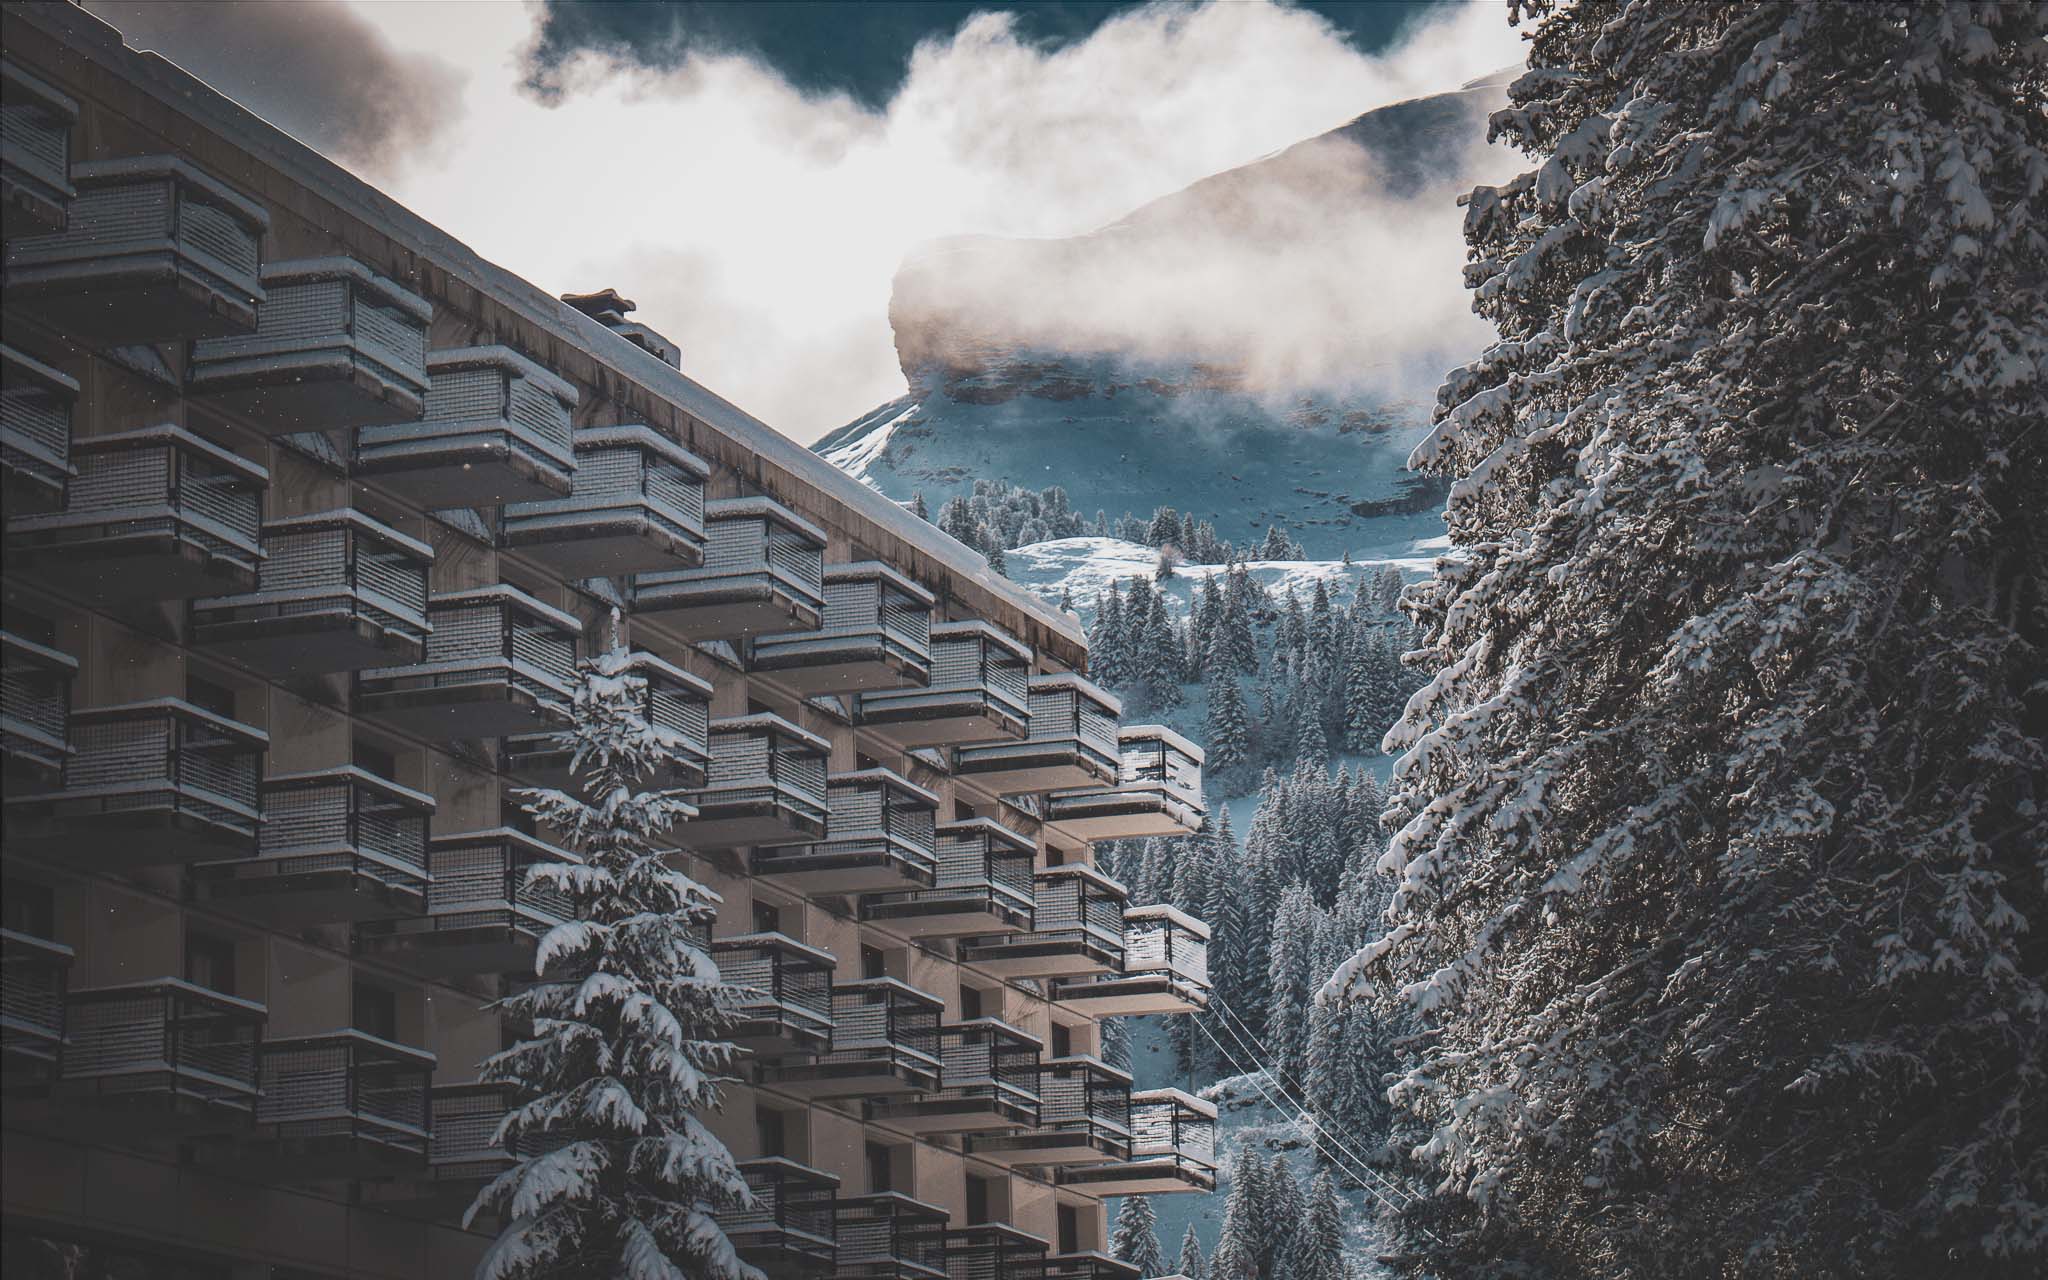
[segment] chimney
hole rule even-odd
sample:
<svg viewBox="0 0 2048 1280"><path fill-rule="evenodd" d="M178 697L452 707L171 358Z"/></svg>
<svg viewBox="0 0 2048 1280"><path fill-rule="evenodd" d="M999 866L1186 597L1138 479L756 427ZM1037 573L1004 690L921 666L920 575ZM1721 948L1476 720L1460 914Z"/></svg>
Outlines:
<svg viewBox="0 0 2048 1280"><path fill-rule="evenodd" d="M565 294L560 297L564 303L604 325L635 345L675 368L680 369L680 350L674 343L647 326L627 319L627 313L636 310L636 303L623 297L612 287L599 292L586 294Z"/></svg>

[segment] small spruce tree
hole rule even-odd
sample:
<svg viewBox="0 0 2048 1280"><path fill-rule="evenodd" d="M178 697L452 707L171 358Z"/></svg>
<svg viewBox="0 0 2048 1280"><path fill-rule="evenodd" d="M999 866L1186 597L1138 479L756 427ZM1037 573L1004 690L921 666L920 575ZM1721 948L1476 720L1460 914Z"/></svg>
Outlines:
<svg viewBox="0 0 2048 1280"><path fill-rule="evenodd" d="M1141 1278L1159 1277L1165 1274L1163 1250L1156 1231L1156 1216L1147 1196L1131 1196L1121 1199L1110 1243L1112 1255L1138 1269Z"/></svg>

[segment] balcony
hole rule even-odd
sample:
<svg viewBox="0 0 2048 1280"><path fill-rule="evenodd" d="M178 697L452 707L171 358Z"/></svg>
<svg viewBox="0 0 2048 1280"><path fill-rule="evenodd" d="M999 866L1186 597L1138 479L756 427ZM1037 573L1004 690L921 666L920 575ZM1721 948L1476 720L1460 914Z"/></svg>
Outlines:
<svg viewBox="0 0 2048 1280"><path fill-rule="evenodd" d="M824 768L831 744L779 716L764 712L712 721L709 727L710 761L706 788L690 797L699 816L676 824L675 836L686 848L707 849L804 843L825 837L829 812Z"/></svg>
<svg viewBox="0 0 2048 1280"><path fill-rule="evenodd" d="M426 913L361 923L356 934L357 952L432 979L515 973L533 975L538 942L554 927L575 917L570 897L554 886L528 883L529 868L541 863L581 863L579 856L510 828L499 828L431 838L427 852Z"/></svg>
<svg viewBox="0 0 2048 1280"><path fill-rule="evenodd" d="M976 939L960 946L960 961L1007 978L1055 978L1097 973L1120 968L1123 958L1123 906L1127 893L1122 885L1083 863L1044 868L1035 878L1035 914L1031 932L997 940Z"/></svg>
<svg viewBox="0 0 2048 1280"><path fill-rule="evenodd" d="M7 929L0 929L0 1063L0 1092L36 1091L55 1080L65 1040L67 980L74 957L71 947Z"/></svg>
<svg viewBox="0 0 2048 1280"><path fill-rule="evenodd" d="M1028 674L1031 652L1002 631L982 621L939 623L930 627L931 675L926 688L861 693L856 708L856 723L904 750L1027 735L1029 727Z"/></svg>
<svg viewBox="0 0 2048 1280"><path fill-rule="evenodd" d="M429 627L426 615L428 575L433 549L353 509L342 509L267 521L261 528L265 552L252 593L195 600L192 605L192 643L220 656L282 678L308 677L421 660Z"/></svg>
<svg viewBox="0 0 2048 1280"><path fill-rule="evenodd" d="M194 868L195 891L209 905L275 929L295 929L417 913L425 908L427 888L427 832L434 799L351 765L268 778L262 786L266 819L255 857Z"/></svg>
<svg viewBox="0 0 2048 1280"><path fill-rule="evenodd" d="M1038 1066L1042 1041L995 1018L979 1018L939 1027L940 1088L912 1096L868 1102L865 1116L870 1121L913 1134L951 1134L1008 1130L1035 1127L1039 1117Z"/></svg>
<svg viewBox="0 0 2048 1280"><path fill-rule="evenodd" d="M67 210L76 193L71 181L71 130L78 116L77 102L10 61L0 60L0 86L4 86L4 106L0 106L0 209L5 211L0 230L6 239L60 231L66 226Z"/></svg>
<svg viewBox="0 0 2048 1280"><path fill-rule="evenodd" d="M764 1066L760 1082L779 1091L817 1099L852 1098L933 1090L939 1087L938 1030L943 1001L894 978L872 978L834 986L832 1049L810 1062Z"/></svg>
<svg viewBox="0 0 2048 1280"><path fill-rule="evenodd" d="M180 1138L240 1132L251 1124L258 1097L257 1063L267 1013L264 1005L218 993L176 978L70 992L67 1001L68 1037L55 1096L65 1108L65 1126L129 1142L141 1138Z"/></svg>
<svg viewBox="0 0 2048 1280"><path fill-rule="evenodd" d="M228 410L269 435L318 432L419 420L428 388L425 341L433 310L428 301L351 259L335 257L267 264L261 273L265 297L258 307L254 334L195 342L186 380L189 394Z"/></svg>
<svg viewBox="0 0 2048 1280"><path fill-rule="evenodd" d="M1207 814L1200 783L1204 754L1200 747L1163 725L1129 726L1120 731L1120 768L1114 785L1054 793L1046 799L1045 819L1078 839L1091 840L1187 835L1199 830Z"/></svg>
<svg viewBox="0 0 2048 1280"><path fill-rule="evenodd" d="M609 577L696 566L704 560L706 534L703 483L710 470L704 461L644 424L577 429L572 437L576 468L569 497L507 504L501 513L501 544L569 579Z"/></svg>
<svg viewBox="0 0 2048 1280"><path fill-rule="evenodd" d="M22 514L60 511L72 472L70 448L73 409L81 389L72 377L10 346L0 343L0 472L4 472L4 494L8 510Z"/></svg>
<svg viewBox="0 0 2048 1280"><path fill-rule="evenodd" d="M1131 1158L1130 1075L1091 1056L1071 1056L1038 1063L1039 1120L1035 1127L1006 1135L972 1137L967 1141L969 1155L1013 1168L1078 1166Z"/></svg>
<svg viewBox="0 0 2048 1280"><path fill-rule="evenodd" d="M64 230L7 240L3 286L11 304L30 308L50 327L109 345L168 342L252 332L264 291L258 277L261 242L269 217L259 205L181 159L159 155L78 163L71 170L76 191Z"/></svg>
<svg viewBox="0 0 2048 1280"><path fill-rule="evenodd" d="M1206 955L1210 930L1206 924L1166 904L1126 909L1124 916L1124 958L1120 971L1095 976L1054 981L1049 994L1053 1001L1091 1017L1166 1015L1199 1012L1207 1008L1212 991Z"/></svg>
<svg viewBox="0 0 2048 1280"><path fill-rule="evenodd" d="M5 786L9 796L19 791L47 790L60 784L63 767L71 754L68 738L70 690L80 664L69 655L0 629L0 756L4 756Z"/></svg>
<svg viewBox="0 0 2048 1280"><path fill-rule="evenodd" d="M780 685L806 696L925 685L930 677L930 616L936 600L930 592L879 561L827 566L823 573L823 622L820 630L757 637L751 644L748 670L770 676Z"/></svg>
<svg viewBox="0 0 2048 1280"><path fill-rule="evenodd" d="M750 857L752 874L759 877L784 877L786 885L809 896L843 895L932 886L937 874L935 819L939 798L887 769L875 768L829 777L827 786L829 839L821 843L756 850Z"/></svg>
<svg viewBox="0 0 2048 1280"><path fill-rule="evenodd" d="M742 1259L775 1278L828 1275L834 1272L837 1250L835 1199L839 1178L780 1156L741 1161L738 1167L755 1199L753 1208L721 1210L718 1215L721 1227Z"/></svg>
<svg viewBox="0 0 2048 1280"><path fill-rule="evenodd" d="M705 507L705 553L700 568L639 574L633 579L633 611L658 615L663 625L692 641L729 640L819 627L823 610L822 554L826 538L822 530L775 501L759 496L711 501Z"/></svg>
<svg viewBox="0 0 2048 1280"><path fill-rule="evenodd" d="M75 441L70 449L76 469L62 511L9 518L6 530L10 567L19 567L54 584L63 594L97 605L171 601L252 589L263 553L259 539L260 513L267 470L177 426L164 425Z"/></svg>
<svg viewBox="0 0 2048 1280"><path fill-rule="evenodd" d="M1130 1159L1059 1171L1057 1184L1099 1197L1215 1191L1216 1178L1215 1130L1216 1107L1177 1089L1158 1089L1131 1094L1132 1149Z"/></svg>
<svg viewBox="0 0 2048 1280"><path fill-rule="evenodd" d="M430 627L421 664L363 669L356 676L354 711L404 732L440 741L498 738L560 727L572 702L576 640L582 625L575 617L545 604L513 586L500 585L430 596L426 613Z"/></svg>
<svg viewBox="0 0 2048 1280"><path fill-rule="evenodd" d="M430 381L422 421L357 429L354 473L415 504L429 509L489 507L568 495L575 467L570 416L579 396L572 385L505 346L430 351L425 362Z"/></svg>
<svg viewBox="0 0 2048 1280"><path fill-rule="evenodd" d="M703 787L709 767L708 720L713 686L707 681L651 653L636 651L627 658L622 674L639 679L639 685L631 691L644 722L660 733L673 757L667 765L646 779L648 784L668 788ZM577 781L572 772L574 750L568 738L559 732L510 736L503 741L502 764L506 771L539 786L573 791Z"/></svg>
<svg viewBox="0 0 2048 1280"><path fill-rule="evenodd" d="M1097 1251L1080 1251L1049 1256L1045 1258L1039 1273L1040 1280L1140 1280L1140 1269L1119 1259Z"/></svg>
<svg viewBox="0 0 2048 1280"><path fill-rule="evenodd" d="M976 743L954 749L954 774L1001 794L1034 793L1074 787L1113 784L1118 777L1117 722L1122 704L1112 695L1078 675L1059 673L1029 678L1030 724L1026 739L1014 742Z"/></svg>
<svg viewBox="0 0 2048 1280"><path fill-rule="evenodd" d="M179 698L159 699L72 712L68 725L73 752L60 789L7 798L8 842L37 849L81 871L110 872L148 866L247 856L255 851L261 820L257 780L268 739L262 731L208 712Z"/></svg>
<svg viewBox="0 0 2048 1280"><path fill-rule="evenodd" d="M824 1052L832 1045L834 1025L833 956L776 931L715 939L709 947L723 982L743 989L738 1021L725 1038L763 1061Z"/></svg>
<svg viewBox="0 0 2048 1280"><path fill-rule="evenodd" d="M945 1209L893 1192L879 1192L864 1196L839 1199L834 1206L837 1241L837 1276L845 1280L943 1280L946 1276L942 1237L948 1215Z"/></svg>
<svg viewBox="0 0 2048 1280"><path fill-rule="evenodd" d="M861 920L885 925L917 939L972 936L1030 929L1034 914L1032 870L1036 852L1033 842L986 817L943 824L937 828L938 868L932 888L864 896L860 905Z"/></svg>
<svg viewBox="0 0 2048 1280"><path fill-rule="evenodd" d="M436 1065L435 1055L349 1028L312 1036L265 1041L260 1058L261 1095L256 1108L257 1131L254 1139L232 1151L216 1153L217 1162L247 1181L292 1184L416 1175L426 1166L430 1139L430 1080Z"/></svg>
<svg viewBox="0 0 2048 1280"><path fill-rule="evenodd" d="M942 1241L944 1263L949 1280L1038 1280L1049 1246L1047 1241L1003 1223L982 1223L945 1230Z"/></svg>

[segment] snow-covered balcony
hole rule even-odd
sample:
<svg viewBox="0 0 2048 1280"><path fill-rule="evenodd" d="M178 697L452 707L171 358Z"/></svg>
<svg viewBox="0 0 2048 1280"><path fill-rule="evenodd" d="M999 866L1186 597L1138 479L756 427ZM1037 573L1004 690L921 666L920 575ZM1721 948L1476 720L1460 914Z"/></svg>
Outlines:
<svg viewBox="0 0 2048 1280"><path fill-rule="evenodd" d="M837 1200L834 1206L838 1254L836 1274L846 1280L945 1280L942 1233L949 1216L945 1209L896 1192L880 1192Z"/></svg>
<svg viewBox="0 0 2048 1280"><path fill-rule="evenodd" d="M855 720L861 727L905 749L1024 737L1030 725L1028 682L1031 651L1001 630L980 620L934 624L930 629L931 673L926 688L866 692L859 695Z"/></svg>
<svg viewBox="0 0 2048 1280"><path fill-rule="evenodd" d="M823 617L823 551L827 537L821 529L770 498L755 496L710 501L705 506L705 550L700 567L638 574L633 578L633 611L658 616L662 625L692 641L731 640L818 628Z"/></svg>
<svg viewBox="0 0 2048 1280"><path fill-rule="evenodd" d="M361 427L356 431L354 473L397 495L428 509L492 507L511 502L539 500L569 494L576 465L570 417L579 395L572 385L506 346L434 350L425 359L430 382L422 421Z"/></svg>
<svg viewBox="0 0 2048 1280"><path fill-rule="evenodd" d="M1030 932L999 939L977 939L961 944L959 958L964 963L1007 978L1056 978L1111 971L1120 967L1124 955L1123 914L1127 889L1086 864L1069 864L1043 869L1035 876L1035 913Z"/></svg>
<svg viewBox="0 0 2048 1280"><path fill-rule="evenodd" d="M1175 1088L1140 1091L1131 1095L1132 1150L1129 1159L1059 1171L1057 1183L1098 1197L1214 1191L1216 1183L1216 1106Z"/></svg>
<svg viewBox="0 0 2048 1280"><path fill-rule="evenodd" d="M419 913L426 905L428 825L436 804L432 797L350 765L270 777L263 782L265 824L254 857L194 867L194 885L199 898L215 908L276 929L293 929Z"/></svg>
<svg viewBox="0 0 2048 1280"><path fill-rule="evenodd" d="M812 842L826 837L829 812L825 770L830 743L771 712L715 720L709 725L710 762L706 787L690 797L699 814L675 826L675 838L685 847L710 849Z"/></svg>
<svg viewBox="0 0 2048 1280"><path fill-rule="evenodd" d="M693 567L703 562L706 536L703 486L709 464L644 424L578 428L572 437L576 464L570 496L539 501L508 503L501 512L500 543L566 578L622 577L636 573Z"/></svg>
<svg viewBox="0 0 2048 1280"><path fill-rule="evenodd" d="M560 727L573 700L572 684L580 621L508 584L430 596L426 612L430 629L420 663L363 669L356 674L354 701L355 712L410 734L441 741L495 738Z"/></svg>
<svg viewBox="0 0 2048 1280"><path fill-rule="evenodd" d="M348 257L331 257L266 264L262 272L263 293L253 334L199 340L193 346L187 377L187 393L231 412L268 435L317 432L419 420L427 395L426 337L433 310L428 301Z"/></svg>
<svg viewBox="0 0 2048 1280"><path fill-rule="evenodd" d="M1091 840L1187 835L1199 830L1206 816L1201 774L1205 754L1199 746L1163 725L1128 726L1120 731L1120 770L1113 785L1057 792L1046 798L1045 819L1076 838Z"/></svg>
<svg viewBox="0 0 2048 1280"><path fill-rule="evenodd" d="M263 207L180 158L161 154L73 164L71 174L76 193L62 231L8 238L0 281L10 304L30 307L50 327L110 345L169 342L252 332L264 293L259 277L262 238L270 221Z"/></svg>
<svg viewBox="0 0 2048 1280"><path fill-rule="evenodd" d="M67 976L75 958L72 947L9 929L0 929L0 1091L9 1094L40 1089L55 1078L65 1041Z"/></svg>
<svg viewBox="0 0 2048 1280"><path fill-rule="evenodd" d="M820 843L755 850L750 859L751 874L761 877L781 877L788 886L809 896L846 895L933 886L937 872L936 817L939 797L887 769L874 768L828 777L828 839Z"/></svg>
<svg viewBox="0 0 2048 1280"><path fill-rule="evenodd" d="M79 115L76 101L12 62L0 58L0 210L4 210L0 232L7 240L65 228L67 211L76 194L71 179L71 131Z"/></svg>
<svg viewBox="0 0 2048 1280"><path fill-rule="evenodd" d="M306 677L421 660L430 626L426 614L431 547L351 508L268 520L261 528L264 551L253 592L195 600L191 605L192 643L214 654L281 677Z"/></svg>
<svg viewBox="0 0 2048 1280"><path fill-rule="evenodd" d="M818 1099L853 1098L933 1090L939 1087L938 1030L944 1001L897 979L883 977L838 984L833 988L832 1049L811 1061L768 1065L761 1072L761 1083L781 1092Z"/></svg>
<svg viewBox="0 0 2048 1280"><path fill-rule="evenodd" d="M10 565L60 584L66 593L96 605L178 600L253 589L260 560L261 500L269 479L266 469L174 425L159 426L74 441L71 452L76 471L61 511L10 517L6 529Z"/></svg>
<svg viewBox="0 0 2048 1280"><path fill-rule="evenodd" d="M1039 1120L1035 1126L1011 1134L970 1137L968 1153L986 1161L1017 1168L1074 1166L1129 1159L1132 1139L1130 1127L1131 1075L1093 1056L1076 1055L1038 1063Z"/></svg>
<svg viewBox="0 0 2048 1280"><path fill-rule="evenodd" d="M630 654L616 673L641 681L635 695L641 720L663 734L672 758L647 778L648 784L668 788L700 787L706 782L709 768L709 707L713 692L711 683L653 654L639 650ZM564 732L515 735L502 740L504 770L538 786L573 790L577 782L572 772L573 744Z"/></svg>
<svg viewBox="0 0 2048 1280"><path fill-rule="evenodd" d="M70 452L73 410L81 389L72 377L13 347L0 342L0 475L4 475L4 497L8 511L24 514L61 510L72 471Z"/></svg>
<svg viewBox="0 0 2048 1280"><path fill-rule="evenodd" d="M1046 1257L1039 1272L1039 1280L1140 1280L1141 1272L1138 1267L1099 1251L1079 1251Z"/></svg>
<svg viewBox="0 0 2048 1280"><path fill-rule="evenodd" d="M1046 1240L1004 1223L989 1222L950 1228L943 1233L941 1247L948 1280L1037 1280L1050 1246Z"/></svg>
<svg viewBox="0 0 2048 1280"><path fill-rule="evenodd" d="M879 561L827 566L823 572L823 628L755 638L749 647L748 670L771 676L777 683L806 696L925 685L930 676L930 616L936 600L926 589Z"/></svg>
<svg viewBox="0 0 2048 1280"><path fill-rule="evenodd" d="M1002 794L1033 793L1114 783L1119 775L1117 724L1122 705L1116 697L1082 677L1068 672L1033 676L1029 680L1030 724L1023 741L974 743L957 747L953 754L955 775Z"/></svg>
<svg viewBox="0 0 2048 1280"><path fill-rule="evenodd" d="M1054 981L1049 994L1055 1002L1092 1017L1160 1015L1200 1012L1208 1006L1212 990L1207 961L1209 925L1169 905L1159 904L1125 909L1124 918L1124 956L1121 970L1095 976Z"/></svg>
<svg viewBox="0 0 2048 1280"><path fill-rule="evenodd" d="M4 757L6 792L11 795L18 791L47 790L59 784L65 764L71 754L68 738L71 687L80 666L75 657L0 629L0 757Z"/></svg>
<svg viewBox="0 0 2048 1280"><path fill-rule="evenodd" d="M738 1021L725 1038L763 1060L819 1053L831 1047L834 1027L833 955L808 946L778 931L718 938L709 947L724 983L743 989Z"/></svg>
<svg viewBox="0 0 2048 1280"><path fill-rule="evenodd" d="M427 978L533 973L537 944L549 930L573 917L573 904L567 895L551 885L529 883L529 869L539 863L580 863L578 855L511 828L502 827L431 838L427 851L426 913L360 923L356 933L357 952Z"/></svg>
<svg viewBox="0 0 2048 1280"><path fill-rule="evenodd" d="M9 845L36 850L80 872L110 872L146 866L246 857L255 851L262 822L258 781L268 738L262 730L224 718L176 697L71 712L68 735L73 752L57 789L7 797L6 812Z"/></svg>
<svg viewBox="0 0 2048 1280"><path fill-rule="evenodd" d="M66 1000L67 1038L56 1096L64 1107L66 1128L126 1140L238 1133L251 1124L259 1092L258 1057L268 1012L262 1004L222 994L177 978L167 978L70 992Z"/></svg>
<svg viewBox="0 0 2048 1280"><path fill-rule="evenodd" d="M833 1274L837 1255L836 1199L839 1177L783 1157L764 1157L739 1162L738 1167L756 1201L752 1207L720 1210L718 1221L741 1258L777 1279Z"/></svg>
<svg viewBox="0 0 2048 1280"><path fill-rule="evenodd" d="M261 1095L256 1108L257 1134L234 1150L216 1153L214 1159L246 1180L287 1184L369 1179L416 1174L425 1167L430 1141L430 1082L437 1062L434 1054L349 1028L316 1035L265 1041L260 1050Z"/></svg>
<svg viewBox="0 0 2048 1280"><path fill-rule="evenodd" d="M1038 1063L1042 1041L995 1018L985 1017L940 1026L938 1037L942 1087L910 1096L872 1101L867 1105L867 1119L901 1131L922 1134L950 1134L1031 1128L1039 1116Z"/></svg>
<svg viewBox="0 0 2048 1280"><path fill-rule="evenodd" d="M1034 843L989 818L974 818L940 825L937 829L938 868L931 888L863 896L860 906L861 920L880 923L916 939L974 936L1030 929L1034 912L1033 883Z"/></svg>

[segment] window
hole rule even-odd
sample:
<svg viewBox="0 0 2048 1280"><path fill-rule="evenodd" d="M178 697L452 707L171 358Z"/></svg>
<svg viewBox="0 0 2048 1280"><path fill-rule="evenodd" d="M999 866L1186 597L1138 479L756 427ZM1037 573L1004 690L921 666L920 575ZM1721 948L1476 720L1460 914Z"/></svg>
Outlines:
<svg viewBox="0 0 2048 1280"><path fill-rule="evenodd" d="M8 930L48 941L55 941L54 891L48 886L8 876L0 886L0 920Z"/></svg>
<svg viewBox="0 0 2048 1280"><path fill-rule="evenodd" d="M865 1150L870 1193L880 1193L894 1190L893 1182L892 1153L886 1145L871 1142L866 1144Z"/></svg>
<svg viewBox="0 0 2048 1280"><path fill-rule="evenodd" d="M758 1108L756 1112L757 1146L759 1155L763 1157L782 1157L787 1155L785 1116L782 1112L766 1108Z"/></svg>
<svg viewBox="0 0 2048 1280"><path fill-rule="evenodd" d="M501 798L500 809L500 824L531 837L538 835L538 824L533 814L529 813L509 798Z"/></svg>
<svg viewBox="0 0 2048 1280"><path fill-rule="evenodd" d="M1051 1025L1051 1044L1052 1056L1057 1059L1072 1056L1072 1037L1070 1028L1056 1022Z"/></svg>
<svg viewBox="0 0 2048 1280"><path fill-rule="evenodd" d="M235 995L237 991L235 977L235 945L232 940L202 933L188 932L185 947L185 979L198 986L225 995Z"/></svg>
<svg viewBox="0 0 2048 1280"><path fill-rule="evenodd" d="M398 1037L397 1024L397 999L395 991L357 980L353 990L353 1025L355 1029L386 1040L396 1041Z"/></svg>
<svg viewBox="0 0 2048 1280"><path fill-rule="evenodd" d="M186 700L201 709L228 719L236 719L236 700L234 691L227 686L200 676L188 673L186 684Z"/></svg>
<svg viewBox="0 0 2048 1280"><path fill-rule="evenodd" d="M960 989L960 1015L963 1020L971 1020L984 1016L983 1011L982 991L970 986L963 985Z"/></svg>
<svg viewBox="0 0 2048 1280"><path fill-rule="evenodd" d="M966 1221L969 1225L990 1222L990 1184L988 1179L970 1174L966 1178Z"/></svg>
<svg viewBox="0 0 2048 1280"><path fill-rule="evenodd" d="M1072 1205L1058 1205L1057 1210L1057 1252L1061 1254L1072 1254L1080 1251L1080 1232L1079 1211Z"/></svg>
<svg viewBox="0 0 2048 1280"><path fill-rule="evenodd" d="M961 821L970 820L976 816L972 806L963 802L956 800L954 806L954 821Z"/></svg>
<svg viewBox="0 0 2048 1280"><path fill-rule="evenodd" d="M863 945L861 951L862 975L864 979L881 978L887 976L886 952L879 948Z"/></svg>
<svg viewBox="0 0 2048 1280"><path fill-rule="evenodd" d="M398 780L397 758L393 751L373 743L358 739L352 744L352 760L356 766L373 775L394 782Z"/></svg>
<svg viewBox="0 0 2048 1280"><path fill-rule="evenodd" d="M56 647L56 626L54 620L11 605L5 610L4 629L25 640L48 647Z"/></svg>
<svg viewBox="0 0 2048 1280"><path fill-rule="evenodd" d="M777 906L756 900L753 905L753 930L758 933L781 932L781 911Z"/></svg>

